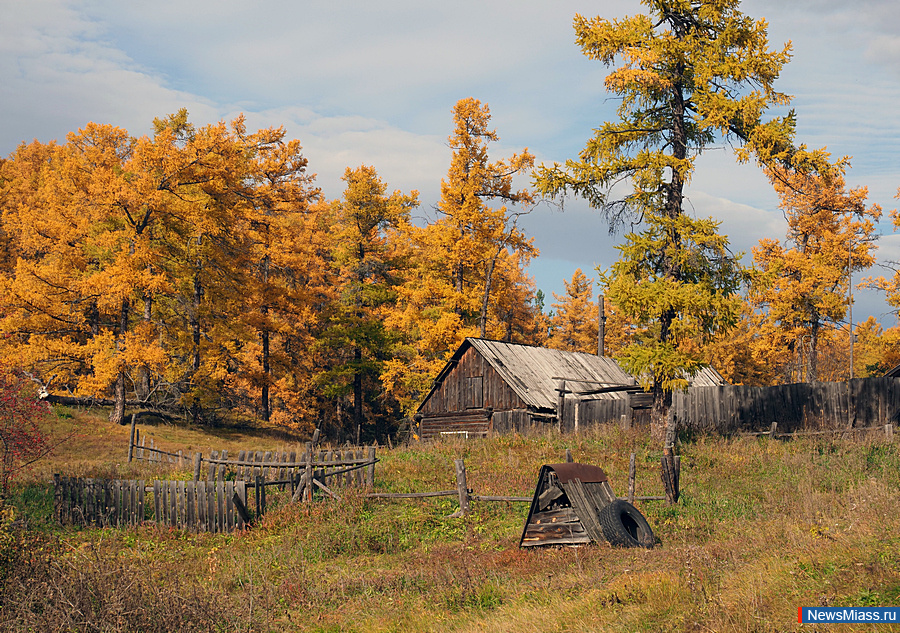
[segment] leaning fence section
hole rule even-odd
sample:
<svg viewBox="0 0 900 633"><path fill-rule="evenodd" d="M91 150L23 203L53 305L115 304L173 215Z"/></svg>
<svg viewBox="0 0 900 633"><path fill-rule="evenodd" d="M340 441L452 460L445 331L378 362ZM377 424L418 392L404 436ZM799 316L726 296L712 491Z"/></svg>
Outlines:
<svg viewBox="0 0 900 633"><path fill-rule="evenodd" d="M235 454L228 451L212 451L207 458L198 453L194 457L194 478L199 479L204 476L210 481L218 481L230 479L253 481L259 476L271 481L286 483L298 480L309 466L314 478L320 481L328 480L331 487L374 486L374 469L376 461L376 447L342 449L306 450L299 454L295 451L287 452L240 451Z"/></svg>
<svg viewBox="0 0 900 633"><path fill-rule="evenodd" d="M54 514L59 523L103 527L120 527L150 522L195 532L230 532L244 527L248 522L246 483L242 481L217 482L193 481L154 481L149 484L142 480L107 480L83 478L72 478L54 475Z"/></svg>
<svg viewBox="0 0 900 633"><path fill-rule="evenodd" d="M193 478L195 482L204 479L209 482L236 481L255 482L260 476L269 482L296 483L308 468L313 478L321 482L329 480L329 487L374 486L374 466L376 461L376 447L349 447L333 449L319 449L310 441L301 450L275 451L241 450L237 451L213 450L208 454L178 450L164 450L155 446L153 438L142 437L138 429L133 427L129 444L128 461L139 460L181 468L193 468Z"/></svg>

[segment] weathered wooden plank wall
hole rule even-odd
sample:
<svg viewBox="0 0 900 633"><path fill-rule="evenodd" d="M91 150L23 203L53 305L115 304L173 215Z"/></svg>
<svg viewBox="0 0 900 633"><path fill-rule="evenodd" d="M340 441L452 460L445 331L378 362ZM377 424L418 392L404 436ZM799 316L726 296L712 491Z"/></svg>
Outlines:
<svg viewBox="0 0 900 633"><path fill-rule="evenodd" d="M446 413L462 412L475 409L511 410L525 407L524 403L493 368L475 349L470 347L461 357L456 368L447 375L439 386L423 405L419 412L425 416Z"/></svg>
<svg viewBox="0 0 900 633"><path fill-rule="evenodd" d="M623 397L615 400L584 400L577 404L578 408L578 427L583 428L611 422L619 422L624 414L629 421L632 414L628 398ZM563 429L575 429L575 401L567 401L567 405L564 409L563 424Z"/></svg>
<svg viewBox="0 0 900 633"><path fill-rule="evenodd" d="M835 383L803 383L766 387L735 386L697 387L674 394L673 403L680 428L693 431L725 434L760 431L777 421L779 432L790 433L808 429L834 430L875 426L900 422L900 378L865 378ZM619 421L626 412L624 401L600 400L580 403L579 427ZM564 410L564 428L572 428L568 405Z"/></svg>
<svg viewBox="0 0 900 633"><path fill-rule="evenodd" d="M491 427L494 432L499 434L503 434L516 432L526 434L537 428L542 429L545 427L545 423L541 421L535 421L531 412L526 409L516 409L505 411L498 411L494 412L491 418Z"/></svg>

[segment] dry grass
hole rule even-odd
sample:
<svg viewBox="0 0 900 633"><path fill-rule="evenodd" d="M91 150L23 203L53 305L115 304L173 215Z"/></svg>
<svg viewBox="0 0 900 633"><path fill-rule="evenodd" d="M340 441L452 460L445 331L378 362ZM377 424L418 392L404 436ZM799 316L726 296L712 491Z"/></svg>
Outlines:
<svg viewBox="0 0 900 633"><path fill-rule="evenodd" d="M798 605L885 606L900 603L900 453L880 439L771 441L767 439L700 438L681 445L683 499L676 507L649 501L640 506L661 542L654 550L617 550L604 546L518 550L526 504L475 503L469 518L447 518L456 508L453 500L375 501L347 491L342 502L280 507L253 529L238 535L190 535L150 526L127 530L26 529L5 527L1 630L407 631L795 631ZM540 464L562 461L567 447L578 461L603 466L617 492L624 493L629 453L638 454L638 494L660 494L657 453L640 433L607 428L577 436L503 437L381 450L376 479L379 490L418 491L454 488L453 458L465 458L471 487L479 494L531 495ZM83 439L66 446L51 469L122 470L120 457L127 446L127 429L81 419ZM262 446L263 438L216 437L172 426L153 429L171 448ZM870 626L843 625L837 631L871 630ZM160 616L179 608L179 619Z"/></svg>

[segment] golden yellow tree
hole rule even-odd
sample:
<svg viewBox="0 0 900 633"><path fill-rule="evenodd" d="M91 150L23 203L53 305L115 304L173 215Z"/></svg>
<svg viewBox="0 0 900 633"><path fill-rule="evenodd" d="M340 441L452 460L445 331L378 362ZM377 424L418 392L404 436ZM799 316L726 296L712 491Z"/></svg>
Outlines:
<svg viewBox="0 0 900 633"><path fill-rule="evenodd" d="M309 193L298 143L282 144L283 131L267 130L248 135L241 120L194 129L185 110L157 122L154 137L135 139L116 127L91 124L68 137L66 145L23 145L2 166L3 226L19 259L14 270L6 269L1 282L6 298L0 327L4 333L0 353L24 367L50 390L112 402L112 420L122 422L128 393L142 406L187 407L197 420L203 410L214 411L236 396L226 389L231 377L245 369L240 355L257 333L252 315L268 310L261 263L279 254L262 252L272 244L259 244L264 225L302 212ZM288 243L286 226L269 233Z"/></svg>
<svg viewBox="0 0 900 633"><path fill-rule="evenodd" d="M587 277L579 267L573 275L571 281L564 281L566 292L562 297L553 292L556 303L552 304L554 312L550 320L550 331L546 346L556 349L589 353L598 353L599 313L598 305L593 299L593 279Z"/></svg>
<svg viewBox="0 0 900 633"><path fill-rule="evenodd" d="M282 425L298 427L300 411L286 404L294 399L291 391L284 392L285 380L294 370L290 355L285 348L288 339L297 336L316 322L312 306L319 304L327 282L323 280L325 259L315 245L323 242L327 229L314 205L321 193L313 185L314 177L306 172L307 163L298 140L286 140L284 128L268 128L249 135L241 124L235 132L252 159L243 180L247 190L243 195L248 203L241 230L247 235L249 275L249 285L244 288L241 320L256 337L243 336L240 354L241 371L231 373L230 381L238 392L247 393L251 411L266 421L273 420ZM307 283L297 284L298 278L305 278Z"/></svg>
<svg viewBox="0 0 900 633"><path fill-rule="evenodd" d="M401 303L390 318L392 326L410 333L411 341L398 357L388 364L384 378L410 411L427 392L431 380L448 356L468 336L516 338L517 332L534 328L534 310L516 308L534 287L523 271L537 250L516 223L522 211L514 212L506 205L530 205L534 199L528 189L514 189L514 176L532 168L533 156L526 150L508 159L490 162L487 145L500 139L491 128L489 107L474 98L461 99L454 107L454 132L448 139L453 152L447 177L442 181L438 220L425 227L410 227L409 233L415 266L401 289ZM526 324L516 323L517 315L526 316Z"/></svg>
<svg viewBox="0 0 900 633"><path fill-rule="evenodd" d="M4 225L15 237L19 260L15 271L4 279L8 302L2 326L8 337L5 351L44 378L47 384L57 379L57 387L90 395L102 395L112 382L115 402L110 418L120 423L124 416L126 367L140 358L142 368L162 366L166 357L147 327L130 328L135 299L165 286L165 281L151 265L159 256L151 229L157 191L139 171L138 143L119 128L90 124L78 134L70 134L66 146L32 144L20 147L13 159L7 162L9 176L4 193ZM35 156L45 157L40 167L33 162Z"/></svg>
<svg viewBox="0 0 900 633"><path fill-rule="evenodd" d="M847 315L851 272L867 269L874 263L874 229L881 212L879 205L866 206L867 188L861 187L846 191L844 173L849 163L843 158L825 175L806 174L779 167L770 168L767 172L780 198L780 205L788 222L788 233L785 245L771 239L763 239L753 250L755 266L749 296L754 306L764 311L763 331L770 347L770 357L777 357L779 350L788 350L789 356L803 361L796 364L803 372L796 378L812 382L819 379L819 342L825 327L840 324Z"/></svg>
<svg viewBox="0 0 900 633"><path fill-rule="evenodd" d="M708 365L717 370L729 384L755 386L764 386L774 384L786 359L780 357L767 345L762 335L763 327L763 315L754 312L748 302L743 301L739 311L739 319L733 328L719 334L705 345L698 345L698 353Z"/></svg>

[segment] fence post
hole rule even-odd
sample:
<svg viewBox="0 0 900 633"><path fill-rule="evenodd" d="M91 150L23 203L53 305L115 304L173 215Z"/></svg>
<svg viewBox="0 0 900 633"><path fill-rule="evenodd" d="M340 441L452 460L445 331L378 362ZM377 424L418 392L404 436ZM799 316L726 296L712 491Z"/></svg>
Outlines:
<svg viewBox="0 0 900 633"><path fill-rule="evenodd" d="M376 457L376 446L368 447L368 461L370 461L370 464L367 469L366 476L366 485L370 488L374 488L375 461Z"/></svg>
<svg viewBox="0 0 900 633"><path fill-rule="evenodd" d="M628 502L632 504L634 501L635 491L636 463L635 464L636 457L634 452L630 454L629 467L628 490Z"/></svg>
<svg viewBox="0 0 900 633"><path fill-rule="evenodd" d="M128 463L132 462L134 453L135 440L136 426L136 415L134 412L131 416L131 420L130 435L128 457Z"/></svg>
<svg viewBox="0 0 900 633"><path fill-rule="evenodd" d="M567 448L566 451L565 456L567 464L568 463L573 463L573 457L571 451L571 449Z"/></svg>
<svg viewBox="0 0 900 633"><path fill-rule="evenodd" d="M557 413L558 429L561 433L564 429L563 422L563 418L565 399L566 381L561 380L557 382L558 399L557 402Z"/></svg>
<svg viewBox="0 0 900 633"><path fill-rule="evenodd" d="M669 453L662 455L661 462L661 476L665 490L666 500L670 505L676 503L679 497L678 482L678 477L676 471L676 457Z"/></svg>
<svg viewBox="0 0 900 633"><path fill-rule="evenodd" d="M265 497L265 478L261 475L257 475L255 479L256 497L256 515L257 519L261 518L265 513L266 500Z"/></svg>
<svg viewBox="0 0 900 633"><path fill-rule="evenodd" d="M681 462L680 455L676 455L674 458L674 470L675 492L676 502L680 495L680 464Z"/></svg>
<svg viewBox="0 0 900 633"><path fill-rule="evenodd" d="M193 479L195 482L200 480L200 473L202 466L202 453L198 452L194 454L194 472Z"/></svg>
<svg viewBox="0 0 900 633"><path fill-rule="evenodd" d="M884 428L886 437L890 443L893 439L893 424L889 423L887 424L886 424Z"/></svg>
<svg viewBox="0 0 900 633"><path fill-rule="evenodd" d="M769 436L770 439L776 439L777 422L772 422L770 427Z"/></svg>
<svg viewBox="0 0 900 633"><path fill-rule="evenodd" d="M304 499L308 502L312 502L313 490L313 486L312 482L313 474L313 452L314 442L307 442L306 445L305 481ZM316 437L315 432L313 437Z"/></svg>
<svg viewBox="0 0 900 633"><path fill-rule="evenodd" d="M232 500L235 508L240 518L239 527L246 527L250 522L250 517L245 504L246 492L246 485L244 481L235 481L235 491Z"/></svg>
<svg viewBox="0 0 900 633"><path fill-rule="evenodd" d="M456 459L455 462L457 486L460 506L458 516L465 516L469 511L469 499L466 478L466 472L464 462L462 459Z"/></svg>

